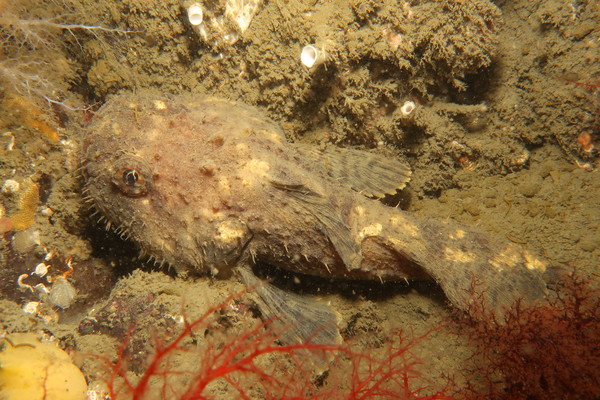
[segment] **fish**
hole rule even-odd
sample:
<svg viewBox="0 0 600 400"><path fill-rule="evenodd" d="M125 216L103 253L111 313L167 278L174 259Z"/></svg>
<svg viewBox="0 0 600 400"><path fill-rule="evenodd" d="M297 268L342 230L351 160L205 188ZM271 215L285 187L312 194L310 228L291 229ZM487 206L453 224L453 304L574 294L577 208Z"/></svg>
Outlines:
<svg viewBox="0 0 600 400"><path fill-rule="evenodd" d="M208 96L172 95L149 91L114 95L98 111L83 136L81 147L85 197L102 216L107 225L138 245L141 253L172 267L179 273L209 274L225 278L237 273L248 285L258 282L250 267L263 264L295 273L332 279L377 281L381 282L432 279L439 285L452 306L473 313L474 289L486 312L499 319L519 302L532 303L547 296L547 286L544 274L550 266L549 262L518 245L476 228L464 226L451 220L420 216L382 203L381 198L404 188L410 179L411 170L403 161L362 150L288 142L283 129L256 108L228 100ZM283 315L301 330L296 336L305 338L324 325L335 325L336 317L329 307L274 287L267 282L257 290L268 315ZM336 329L324 329L326 340L331 340Z"/></svg>

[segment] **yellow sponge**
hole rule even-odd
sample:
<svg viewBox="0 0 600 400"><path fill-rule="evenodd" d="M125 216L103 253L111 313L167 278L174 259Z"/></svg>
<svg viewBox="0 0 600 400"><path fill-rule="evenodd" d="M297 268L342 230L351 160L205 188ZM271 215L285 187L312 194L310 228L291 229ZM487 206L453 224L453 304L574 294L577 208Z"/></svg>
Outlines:
<svg viewBox="0 0 600 400"><path fill-rule="evenodd" d="M68 354L50 342L40 342L33 333L23 333L9 335L4 351L0 352L0 400L84 400L86 396L87 384L82 372L72 362Z"/></svg>

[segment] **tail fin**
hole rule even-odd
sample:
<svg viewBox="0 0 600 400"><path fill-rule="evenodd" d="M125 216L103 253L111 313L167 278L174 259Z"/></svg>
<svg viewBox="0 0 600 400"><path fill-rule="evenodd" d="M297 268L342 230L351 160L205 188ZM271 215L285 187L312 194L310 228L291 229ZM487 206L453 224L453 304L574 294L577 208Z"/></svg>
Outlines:
<svg viewBox="0 0 600 400"><path fill-rule="evenodd" d="M416 218L409 214L393 210L393 214L386 212L387 216L376 239L382 243L388 251L394 252L402 265L410 264L417 265L437 282L453 305L464 310L493 315L500 320L508 309L519 303L532 303L546 296L546 283L542 275L548 267L548 262L519 246L475 229L464 227L451 221L438 220L430 218ZM478 297L481 304L473 308L474 294ZM391 270L387 269L384 274L389 278ZM369 255L363 251L363 255Z"/></svg>

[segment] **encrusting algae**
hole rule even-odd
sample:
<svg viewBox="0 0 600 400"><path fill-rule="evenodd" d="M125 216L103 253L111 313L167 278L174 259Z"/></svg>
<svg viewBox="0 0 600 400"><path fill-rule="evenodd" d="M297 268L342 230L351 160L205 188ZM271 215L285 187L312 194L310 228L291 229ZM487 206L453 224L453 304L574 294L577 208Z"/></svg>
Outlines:
<svg viewBox="0 0 600 400"><path fill-rule="evenodd" d="M47 118L37 106L30 101L19 95L15 94L6 95L4 102L4 106L9 109L14 113L18 113L20 118L22 121L24 126L38 131L52 143L57 143L60 139L57 131L46 122L43 120Z"/></svg>
<svg viewBox="0 0 600 400"><path fill-rule="evenodd" d="M39 202L39 186L34 182L28 179L28 184L18 201L17 205L17 209L9 218L1 218L0 226L4 228L0 229L5 232L10 230L21 231L30 227L35 221L35 216Z"/></svg>
<svg viewBox="0 0 600 400"><path fill-rule="evenodd" d="M54 343L48 342L40 342L33 333L11 334L6 340L6 346L0 354L0 398L4 400L19 400L23 399L34 400L82 400L86 398L87 383L83 374L77 366L73 364L68 354Z"/></svg>

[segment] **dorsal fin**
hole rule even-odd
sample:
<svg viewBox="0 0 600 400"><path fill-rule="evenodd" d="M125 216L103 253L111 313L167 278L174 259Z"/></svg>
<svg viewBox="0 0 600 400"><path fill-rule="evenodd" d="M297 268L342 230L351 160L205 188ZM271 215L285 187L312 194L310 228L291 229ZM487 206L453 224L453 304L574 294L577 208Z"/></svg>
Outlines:
<svg viewBox="0 0 600 400"><path fill-rule="evenodd" d="M396 159L384 157L380 155L361 150L340 148L330 146L324 149L304 144L296 144L294 145L303 156L314 163L321 164L329 176L349 186L354 190L368 197L382 198L387 194L394 194L396 190L403 189L410 178L411 170L407 165Z"/></svg>

